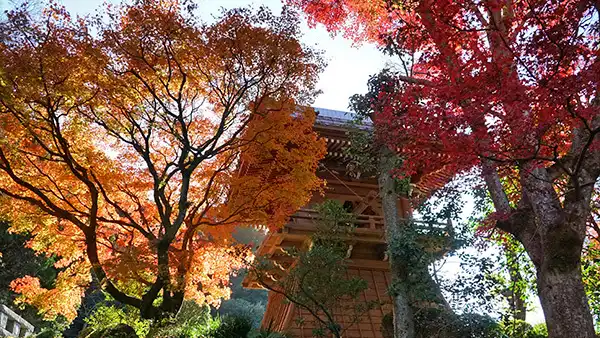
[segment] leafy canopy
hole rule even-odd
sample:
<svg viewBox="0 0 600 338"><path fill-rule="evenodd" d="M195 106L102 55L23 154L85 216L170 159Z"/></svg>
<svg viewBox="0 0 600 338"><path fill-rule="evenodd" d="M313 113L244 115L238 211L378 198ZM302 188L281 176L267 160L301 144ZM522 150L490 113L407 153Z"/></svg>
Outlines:
<svg viewBox="0 0 600 338"><path fill-rule="evenodd" d="M64 8L54 5L44 10L41 20L33 20L23 11L10 12L2 28L0 48L0 212L12 221L12 231L32 234L28 246L40 253L60 257L55 266L60 270L53 289L43 288L37 279L29 276L13 281L12 288L22 294L22 300L35 305L50 317L60 314L73 319L85 289L94 277L112 297L124 304L138 308L143 317L154 318L177 311L185 298L214 305L227 295L230 270L240 268L251 253L246 246L236 245L230 234L238 226L280 227L289 215L305 203L320 183L314 172L325 147L312 130L314 111L304 107L316 93L314 86L323 64L318 52L299 43L298 18L285 9L279 17L262 8L255 12L241 8L226 12L213 24L198 23L187 9L187 2L150 0L107 7L99 18L71 18Z"/></svg>
<svg viewBox="0 0 600 338"><path fill-rule="evenodd" d="M598 114L597 99L599 66L597 48L600 37L597 2L584 0L563 2L535 1L433 1L287 0L292 4L304 10L313 24L321 23L334 32L341 32L359 41L374 41L390 52L403 57L397 69L386 72L380 83L380 91L371 104L376 113L373 117L383 136L391 145L402 147L406 169L434 171L441 163L453 165L456 171L478 164L481 158L487 158L511 168L516 161L534 159L541 164L551 166L559 160L568 161L564 156L577 145L573 144L574 132L584 125L593 129L591 119ZM593 130L587 139L592 139L597 130Z"/></svg>

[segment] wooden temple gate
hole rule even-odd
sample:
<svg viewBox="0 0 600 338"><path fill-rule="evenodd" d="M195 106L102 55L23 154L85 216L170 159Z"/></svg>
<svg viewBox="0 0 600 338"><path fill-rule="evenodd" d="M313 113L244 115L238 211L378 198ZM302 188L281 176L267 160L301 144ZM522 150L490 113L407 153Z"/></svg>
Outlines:
<svg viewBox="0 0 600 338"><path fill-rule="evenodd" d="M314 130L327 141L327 155L321 162L318 174L326 183L324 195L316 194L305 208L300 209L290 220L288 224L277 232L270 232L257 250L257 254L278 262L290 259L285 250L293 247L301 249L309 247L311 238L317 227L315 221L319 214L311 207L328 199L336 200L343 204L345 208L354 214L355 223L349 251L347 257L349 277L360 277L368 283L368 287L361 296L364 301L378 300L384 304L367 312L359 322L352 321L342 313L334 311L337 320L345 328L344 337L351 338L384 338L381 327L384 316L392 312L391 299L387 294L391 281L384 237L384 224L378 184L376 176L366 176L358 177L347 170L344 149L349 143L347 124L349 118L342 112L316 108L318 114ZM313 337L313 329L319 328L313 317L306 311L285 300L284 296L273 292L269 292L268 302L262 325L263 327L286 333L295 338L306 338ZM414 187L425 193L444 185L447 179L443 174L438 177L429 176ZM397 202L402 218L409 218L412 212L408 197L403 197ZM431 229L439 230L448 228L448 223L421 223L416 225L424 230ZM259 282L247 277L243 285L248 288L262 288Z"/></svg>

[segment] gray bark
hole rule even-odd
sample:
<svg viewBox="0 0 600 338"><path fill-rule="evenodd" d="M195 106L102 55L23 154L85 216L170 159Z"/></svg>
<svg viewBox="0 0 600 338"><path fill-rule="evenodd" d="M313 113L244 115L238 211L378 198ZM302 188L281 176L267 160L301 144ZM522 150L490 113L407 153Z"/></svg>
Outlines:
<svg viewBox="0 0 600 338"><path fill-rule="evenodd" d="M551 338L596 338L592 318L581 278L581 266L578 264L571 268L563 270L551 269L545 266L538 268L538 290L548 329Z"/></svg>
<svg viewBox="0 0 600 338"><path fill-rule="evenodd" d="M380 155L379 178L379 184L380 194L384 214L385 228L385 237L389 247L393 247L402 237L402 225L397 204L399 197L395 190L394 180L390 172L394 167L394 156L387 148L382 150ZM390 251L389 258L392 281L394 286L393 303L393 316L394 338L415 338L415 327L412 310L410 304L406 282L407 269L401 257Z"/></svg>
<svg viewBox="0 0 600 338"><path fill-rule="evenodd" d="M545 168L524 166L521 176L524 197L530 206L529 212L533 214L530 218L534 220L535 230L529 226L527 230L537 232L537 236L532 237L540 244L527 248L534 256L533 261L537 271L538 292L548 327L550 338L565 338L570 337L595 338L595 331L581 276L581 254L586 232L586 221L590 213L590 202L593 185L577 189L578 193L567 192L562 203ZM595 181L597 174L594 178L580 176L586 181Z"/></svg>
<svg viewBox="0 0 600 338"><path fill-rule="evenodd" d="M553 185L553 181L547 168L521 163L521 174L522 196L518 205L514 208L510 206L495 169L488 163L484 163L484 172L487 184L497 212L507 217L498 221L498 227L514 235L524 246L536 268L537 276L538 293L548 328L550 338L595 338L593 320L588 304L581 276L581 254L586 232L586 221L590 211L590 201L593 184L580 186L575 189L576 184L572 183L562 202ZM585 172L576 179L585 182L595 182L597 173L589 174ZM597 166L591 162L589 167Z"/></svg>

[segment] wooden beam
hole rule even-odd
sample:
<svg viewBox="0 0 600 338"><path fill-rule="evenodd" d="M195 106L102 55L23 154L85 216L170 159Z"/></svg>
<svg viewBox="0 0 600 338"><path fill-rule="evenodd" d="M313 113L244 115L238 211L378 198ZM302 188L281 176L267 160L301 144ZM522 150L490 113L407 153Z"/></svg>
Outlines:
<svg viewBox="0 0 600 338"><path fill-rule="evenodd" d="M374 190L371 190L363 200L361 200L358 206L352 210L352 212L357 214L361 214L369 207L371 207L375 212L377 208L377 204L379 197L378 191ZM379 216L383 216L382 214L378 214Z"/></svg>

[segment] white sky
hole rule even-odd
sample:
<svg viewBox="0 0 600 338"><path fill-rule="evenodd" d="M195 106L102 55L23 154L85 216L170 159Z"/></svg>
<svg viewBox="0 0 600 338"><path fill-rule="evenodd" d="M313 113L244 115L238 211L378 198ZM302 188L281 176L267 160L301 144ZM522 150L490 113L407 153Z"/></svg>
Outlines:
<svg viewBox="0 0 600 338"><path fill-rule="evenodd" d="M321 26L314 28L310 28L303 22L303 33L302 42L310 46L314 46L323 51L328 65L320 77L318 88L323 92L315 101L314 106L324 108L339 110L348 110L349 97L354 94L367 92L366 86L369 76L375 74L384 67L387 61L394 60L385 56L373 45L353 46L352 42L339 36L333 37ZM264 5L270 8L274 13L278 14L282 6L282 0L195 0L199 7L197 12L203 20L208 22L212 21L212 17L218 15L221 8L231 9L230 8L251 6L256 7ZM92 13L103 5L104 0L56 0L64 5L71 14L83 15ZM543 315L536 299L536 310L528 313L528 322L533 323L544 322ZM445 270L451 276L456 271L458 262L450 261ZM0 9L6 8L10 0L0 0ZM121 2L118 0L106 0L114 3Z"/></svg>

